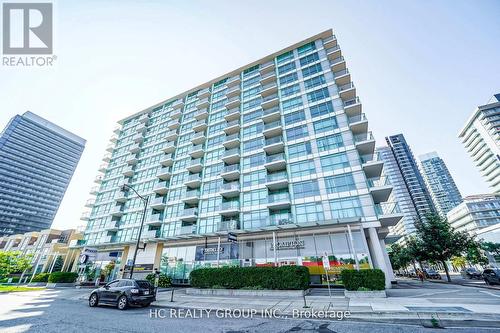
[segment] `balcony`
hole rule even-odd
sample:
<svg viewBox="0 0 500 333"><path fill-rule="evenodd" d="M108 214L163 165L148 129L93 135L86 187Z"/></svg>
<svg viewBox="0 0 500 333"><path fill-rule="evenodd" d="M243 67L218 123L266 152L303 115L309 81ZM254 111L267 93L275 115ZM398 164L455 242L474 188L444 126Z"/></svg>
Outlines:
<svg viewBox="0 0 500 333"><path fill-rule="evenodd" d="M363 171L364 171L367 178L373 178L378 177L382 174L384 163L383 161L375 159L375 155L371 154L367 155L365 155L361 156L361 160Z"/></svg>
<svg viewBox="0 0 500 333"><path fill-rule="evenodd" d="M224 119L228 122L230 122L239 119L241 114L240 113L240 109L238 108L232 108L234 109L229 109L227 113L224 117Z"/></svg>
<svg viewBox="0 0 500 333"><path fill-rule="evenodd" d="M269 209L275 210L288 208L292 205L291 204L290 196L288 192L279 192L281 193L269 194L268 199L268 203L267 205Z"/></svg>
<svg viewBox="0 0 500 333"><path fill-rule="evenodd" d="M341 97L344 100L351 100L355 98L356 96L356 90L354 85L351 81L350 83L348 83L339 87L338 86L340 98Z"/></svg>
<svg viewBox="0 0 500 333"><path fill-rule="evenodd" d="M229 87L236 85L239 85L241 81L241 79L239 75L237 75L227 79L226 84Z"/></svg>
<svg viewBox="0 0 500 333"><path fill-rule="evenodd" d="M263 85L264 85L276 80L276 75L274 71L272 71L265 74L261 75L260 83Z"/></svg>
<svg viewBox="0 0 500 333"><path fill-rule="evenodd" d="M221 232L226 231L232 231L239 230L240 228L240 222L239 220L231 219L232 220L221 221L218 226L217 231Z"/></svg>
<svg viewBox="0 0 500 333"><path fill-rule="evenodd" d="M226 96L229 98L236 96L238 96L240 93L240 89L239 85L237 85L230 88L226 91Z"/></svg>
<svg viewBox="0 0 500 333"><path fill-rule="evenodd" d="M210 88L206 87L208 88L201 89L203 90L198 91L197 96L199 99L210 96Z"/></svg>
<svg viewBox="0 0 500 333"><path fill-rule="evenodd" d="M200 145L195 145L193 146L191 151L189 154L191 157L196 159L199 158L203 157L205 151L204 148L203 144L198 144Z"/></svg>
<svg viewBox="0 0 500 333"><path fill-rule="evenodd" d="M227 149L235 148L240 146L240 142L239 133L236 133L226 136L224 143L223 141L223 146Z"/></svg>
<svg viewBox="0 0 500 333"><path fill-rule="evenodd" d="M278 120L273 122L265 124L264 127L263 133L264 137L268 138L273 137L279 135L281 135L283 128L282 130L282 125L280 120Z"/></svg>
<svg viewBox="0 0 500 333"><path fill-rule="evenodd" d="M261 89L260 94L262 97L266 97L272 94L277 92L277 86L276 82L272 82L262 86Z"/></svg>
<svg viewBox="0 0 500 333"><path fill-rule="evenodd" d="M387 201L392 191L392 186L389 181L387 177L380 177L378 178L372 178L367 180L368 186L374 202L376 204Z"/></svg>
<svg viewBox="0 0 500 333"><path fill-rule="evenodd" d="M104 226L104 228L106 231L111 232L113 233L118 231L120 226L119 222L117 221L112 221Z"/></svg>
<svg viewBox="0 0 500 333"><path fill-rule="evenodd" d="M174 152L176 148L174 142L167 142L163 148L162 147L163 152L168 153L172 153Z"/></svg>
<svg viewBox="0 0 500 333"><path fill-rule="evenodd" d="M126 192L122 191L118 191L115 196L115 201L119 203L123 203L127 201L127 196Z"/></svg>
<svg viewBox="0 0 500 333"><path fill-rule="evenodd" d="M267 176L265 186L270 190L276 190L280 189L287 188L289 183L288 178L287 172L285 171L278 171L280 172L270 173Z"/></svg>
<svg viewBox="0 0 500 333"><path fill-rule="evenodd" d="M149 116L148 114L144 114L139 117L139 122L142 123L147 124L149 121Z"/></svg>
<svg viewBox="0 0 500 333"><path fill-rule="evenodd" d="M261 75L270 72L274 72L275 68L274 61L272 60L268 62L260 65L260 68L259 68Z"/></svg>
<svg viewBox="0 0 500 333"><path fill-rule="evenodd" d="M103 156L102 161L107 162L109 162L111 159L112 155L111 153L107 153Z"/></svg>
<svg viewBox="0 0 500 333"><path fill-rule="evenodd" d="M95 183L100 184L101 184L103 180L103 176L96 176L96 178L94 180Z"/></svg>
<svg viewBox="0 0 500 333"><path fill-rule="evenodd" d="M178 110L174 110L170 115L170 118L173 119L179 119L182 115L182 111L180 109L176 109Z"/></svg>
<svg viewBox="0 0 500 333"><path fill-rule="evenodd" d="M137 135L133 136L133 141L136 143L142 143L144 140L144 138L142 134L135 134Z"/></svg>
<svg viewBox="0 0 500 333"><path fill-rule="evenodd" d="M124 215L123 206L121 205L115 205L111 210L111 215L116 217L120 217Z"/></svg>
<svg viewBox="0 0 500 333"><path fill-rule="evenodd" d="M106 151L111 152L113 152L115 145L116 144L110 143L112 144L108 144L106 148Z"/></svg>
<svg viewBox="0 0 500 333"><path fill-rule="evenodd" d="M337 40L335 34L324 39L323 42L324 47L327 48L337 45Z"/></svg>
<svg viewBox="0 0 500 333"><path fill-rule="evenodd" d="M200 120L205 119L208 117L208 109L206 108L204 108L197 111L196 112L194 117L196 120Z"/></svg>
<svg viewBox="0 0 500 333"><path fill-rule="evenodd" d="M85 207L90 208L92 208L93 207L95 203L95 199L88 199L85 204Z"/></svg>
<svg viewBox="0 0 500 333"><path fill-rule="evenodd" d="M190 161L190 163L187 167L187 170L192 173L198 173L202 171L203 167L203 162L201 158L197 158Z"/></svg>
<svg viewBox="0 0 500 333"><path fill-rule="evenodd" d="M374 153L375 145L375 140L371 132L366 132L368 133L365 133L354 135L354 141L360 155L365 155L372 154Z"/></svg>
<svg viewBox="0 0 500 333"><path fill-rule="evenodd" d="M139 125L135 128L136 132L141 134L142 136L146 130L147 129L145 124L141 124Z"/></svg>
<svg viewBox="0 0 500 333"><path fill-rule="evenodd" d="M174 162L173 156L170 152L169 154L166 154L161 157L160 162L161 165L164 166L168 167L173 165L173 160Z"/></svg>
<svg viewBox="0 0 500 333"><path fill-rule="evenodd" d="M130 166L126 167L123 171L123 175L126 177L132 177L134 174L134 170L132 166Z"/></svg>
<svg viewBox="0 0 500 333"><path fill-rule="evenodd" d="M134 165L137 164L138 160L135 154L129 154L125 161L126 163L130 165Z"/></svg>
<svg viewBox="0 0 500 333"><path fill-rule="evenodd" d="M153 189L154 192L160 195L163 195L167 193L168 191L168 183L167 181L163 181L156 184L155 185Z"/></svg>
<svg viewBox="0 0 500 333"><path fill-rule="evenodd" d="M168 180L170 179L172 174L171 169L171 167L162 167L160 170L160 171L157 176L159 179L164 180Z"/></svg>
<svg viewBox="0 0 500 333"><path fill-rule="evenodd" d="M279 103L279 99L277 94L272 94L262 99L262 101L261 105L263 109L271 108L278 105Z"/></svg>
<svg viewBox="0 0 500 333"><path fill-rule="evenodd" d="M83 212L80 218L80 220L86 221L89 220L90 216L90 212L86 211L84 212Z"/></svg>
<svg viewBox="0 0 500 333"><path fill-rule="evenodd" d="M164 201L165 201L165 198L163 197L157 197L153 199L150 204L150 207L157 210L162 210L164 209L166 205Z"/></svg>
<svg viewBox="0 0 500 333"><path fill-rule="evenodd" d="M140 145L136 143L132 145L129 148L130 153L135 154L140 151Z"/></svg>
<svg viewBox="0 0 500 333"><path fill-rule="evenodd" d="M328 58L329 60L333 60L338 58L341 57L341 50L338 44L334 46L329 48L325 50Z"/></svg>
<svg viewBox="0 0 500 333"><path fill-rule="evenodd" d="M181 226L179 230L178 231L178 235L189 235L196 234L196 224L191 224L189 225L185 225Z"/></svg>
<svg viewBox="0 0 500 333"><path fill-rule="evenodd" d="M348 120L349 126L354 135L355 134L366 133L368 130L368 121L364 113L363 114L355 116L349 117Z"/></svg>
<svg viewBox="0 0 500 333"><path fill-rule="evenodd" d="M187 190L182 201L188 204L196 204L199 202L200 196L200 190L198 189L195 189L191 190Z"/></svg>
<svg viewBox="0 0 500 333"><path fill-rule="evenodd" d="M193 126L193 130L196 132L204 131L207 127L207 123L206 120L198 120L200 121L196 121Z"/></svg>
<svg viewBox="0 0 500 333"><path fill-rule="evenodd" d="M196 173L198 174L190 174L188 177L188 178L184 184L185 185L190 188L199 188L201 185L201 178L200 174Z"/></svg>
<svg viewBox="0 0 500 333"><path fill-rule="evenodd" d="M399 208L398 203L394 202L375 204L375 211L377 215L378 219L382 226L382 227L386 227L395 226L404 216Z"/></svg>
<svg viewBox="0 0 500 333"><path fill-rule="evenodd" d="M206 137L204 132L199 132L195 134L191 140L192 143L196 145L196 144L200 144L205 142L206 141Z"/></svg>
<svg viewBox="0 0 500 333"><path fill-rule="evenodd" d="M184 101L181 99L177 100L170 106L174 109L174 110L182 108L184 105Z"/></svg>
<svg viewBox="0 0 500 333"><path fill-rule="evenodd" d="M178 135L176 131L172 131L172 130L168 132L167 132L165 136L165 140L170 141L175 141L177 139Z"/></svg>
<svg viewBox="0 0 500 333"><path fill-rule="evenodd" d="M240 183L237 181L232 181L234 182L224 183L222 184L220 192L220 195L226 198L229 198L238 197L240 193Z"/></svg>
<svg viewBox="0 0 500 333"><path fill-rule="evenodd" d="M223 156L222 159L226 164L230 164L239 163L240 159L240 152L239 148L232 148L234 149L227 150L225 151Z"/></svg>
<svg viewBox="0 0 500 333"><path fill-rule="evenodd" d="M220 174L223 179L229 181L237 179L241 178L240 177L240 165L238 164L232 164L234 165L229 165L224 167Z"/></svg>
<svg viewBox="0 0 500 333"><path fill-rule="evenodd" d="M96 195L99 191L99 186L93 186L90 191L89 193L92 195Z"/></svg>
<svg viewBox="0 0 500 333"><path fill-rule="evenodd" d="M270 155L282 152L284 152L284 144L282 136L276 136L265 140L265 143L263 149L266 153Z"/></svg>
<svg viewBox="0 0 500 333"><path fill-rule="evenodd" d="M294 222L293 215L290 213L286 214L271 214L269 217L271 227L272 226L280 226L293 225Z"/></svg>
<svg viewBox="0 0 500 333"><path fill-rule="evenodd" d="M268 109L264 109L262 119L264 123L269 123L280 119L281 115L279 106L276 106Z"/></svg>
<svg viewBox="0 0 500 333"><path fill-rule="evenodd" d="M168 124L167 127L171 130L175 130L180 127L180 121L176 119L175 120L171 120Z"/></svg>
<svg viewBox="0 0 500 333"><path fill-rule="evenodd" d="M330 61L330 65L333 72L337 72L346 69L346 64L344 59L341 55L340 57L334 59Z"/></svg>
<svg viewBox="0 0 500 333"><path fill-rule="evenodd" d="M350 73L348 69L345 69L334 73L334 79L337 86L341 86L349 83L350 81L351 83L351 78Z"/></svg>
<svg viewBox="0 0 500 333"><path fill-rule="evenodd" d="M239 107L241 103L240 97L239 96L235 96L233 97L228 99L225 106L226 106L227 109L230 109L235 107Z"/></svg>
<svg viewBox="0 0 500 333"><path fill-rule="evenodd" d="M202 109L208 107L210 103L210 101L208 97L201 99L196 102L196 106L198 109Z"/></svg>
<svg viewBox="0 0 500 333"><path fill-rule="evenodd" d="M163 218L162 214L158 214L160 213L156 214L152 214L146 218L145 224L149 226L161 226L162 222L163 222Z"/></svg>
<svg viewBox="0 0 500 333"><path fill-rule="evenodd" d="M361 103L358 97L355 98L350 100L344 101L344 111L348 117L359 115L362 113L362 108Z"/></svg>
<svg viewBox="0 0 500 333"><path fill-rule="evenodd" d="M160 238L161 236L161 230L148 230L144 231L141 237L141 238L148 239Z"/></svg>
<svg viewBox="0 0 500 333"><path fill-rule="evenodd" d="M264 165L267 170L270 171L284 170L286 167L285 155L282 153L278 153L280 154L275 154L266 156L266 161Z"/></svg>
<svg viewBox="0 0 500 333"><path fill-rule="evenodd" d="M239 210L240 208L239 201L229 201L225 202L222 202L220 208L220 214L224 216L230 216L239 215Z"/></svg>
<svg viewBox="0 0 500 333"><path fill-rule="evenodd" d="M190 222L194 222L197 220L198 216L198 208L187 208L189 209L184 209L184 210L181 216L181 220L183 221Z"/></svg>
<svg viewBox="0 0 500 333"><path fill-rule="evenodd" d="M122 126L120 125L116 125L113 130L113 133L118 134L122 131L121 130Z"/></svg>
<svg viewBox="0 0 500 333"><path fill-rule="evenodd" d="M106 170L108 166L108 164L107 163L103 163L99 166L98 170L99 172L104 173Z"/></svg>

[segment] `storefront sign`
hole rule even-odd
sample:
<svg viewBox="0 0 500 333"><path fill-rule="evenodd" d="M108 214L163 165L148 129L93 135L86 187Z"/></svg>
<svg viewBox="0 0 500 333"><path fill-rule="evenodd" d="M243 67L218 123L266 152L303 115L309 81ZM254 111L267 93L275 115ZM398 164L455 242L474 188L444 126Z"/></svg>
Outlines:
<svg viewBox="0 0 500 333"><path fill-rule="evenodd" d="M279 252L279 250L302 249L305 248L305 244L304 240L300 239L296 239L294 240L277 241L276 244L276 248ZM274 244L271 243L271 247L270 250L272 251L276 250L274 248Z"/></svg>
<svg viewBox="0 0 500 333"><path fill-rule="evenodd" d="M196 247L195 260L198 261L202 261L217 260L217 257L219 257L219 260L238 259L238 244L221 244L219 248L217 245L198 246Z"/></svg>
<svg viewBox="0 0 500 333"><path fill-rule="evenodd" d="M154 265L152 264L135 264L134 267L134 271L152 271ZM126 267L125 265L125 271L130 271L131 267L131 265L127 265Z"/></svg>

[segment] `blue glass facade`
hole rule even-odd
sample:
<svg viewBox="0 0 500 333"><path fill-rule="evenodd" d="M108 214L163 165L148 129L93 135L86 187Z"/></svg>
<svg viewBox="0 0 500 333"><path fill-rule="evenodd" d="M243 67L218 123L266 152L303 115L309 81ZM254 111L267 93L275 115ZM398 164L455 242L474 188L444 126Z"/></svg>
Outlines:
<svg viewBox="0 0 500 333"><path fill-rule="evenodd" d="M13 117L0 136L0 235L18 234L45 229L50 227L85 146L85 140L30 112Z"/></svg>

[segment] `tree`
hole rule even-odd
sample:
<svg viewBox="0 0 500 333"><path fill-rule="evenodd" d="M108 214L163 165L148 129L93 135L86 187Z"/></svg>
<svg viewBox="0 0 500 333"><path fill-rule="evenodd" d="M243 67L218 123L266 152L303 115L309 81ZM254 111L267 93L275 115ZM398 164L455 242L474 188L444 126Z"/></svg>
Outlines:
<svg viewBox="0 0 500 333"><path fill-rule="evenodd" d="M481 248L485 251L490 253L491 255L496 256L500 256L500 243L486 242L482 242L481 244Z"/></svg>
<svg viewBox="0 0 500 333"><path fill-rule="evenodd" d="M451 282L448 267L445 262L455 256L459 256L464 252L466 252L478 244L470 235L465 232L458 232L453 229L444 217L436 214L430 214L426 216L426 221L417 225L417 239L419 247L419 252L422 256L420 259L441 262L445 270L448 282Z"/></svg>
<svg viewBox="0 0 500 333"><path fill-rule="evenodd" d="M488 260L487 258L482 251L480 243L474 240L472 241L471 241L466 251L466 258L470 263L475 264L484 265L488 264Z"/></svg>
<svg viewBox="0 0 500 333"><path fill-rule="evenodd" d="M64 260L62 256L58 256L55 260L55 262L52 271L54 272L58 272L62 270L64 262Z"/></svg>
<svg viewBox="0 0 500 333"><path fill-rule="evenodd" d="M404 247L399 244L395 243L394 243L390 245L390 249L389 256L393 269L396 270L404 269L412 262L412 258L409 253L408 248Z"/></svg>
<svg viewBox="0 0 500 333"><path fill-rule="evenodd" d="M462 256L456 256L451 259L452 264L457 268L463 268L466 266L466 262L467 262L466 258Z"/></svg>
<svg viewBox="0 0 500 333"><path fill-rule="evenodd" d="M22 272L31 267L32 255L24 255L19 251L7 251L3 252L0 252L0 276L7 276L12 273Z"/></svg>

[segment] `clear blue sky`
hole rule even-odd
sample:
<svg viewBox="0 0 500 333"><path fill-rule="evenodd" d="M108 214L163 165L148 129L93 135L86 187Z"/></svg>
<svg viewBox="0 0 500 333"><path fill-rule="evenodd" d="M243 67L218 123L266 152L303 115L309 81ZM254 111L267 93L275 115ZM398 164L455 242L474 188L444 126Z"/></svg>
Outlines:
<svg viewBox="0 0 500 333"><path fill-rule="evenodd" d="M56 3L55 24L55 53L59 57L53 69L8 69L0 67L0 123L3 127L13 115L30 110L87 139L87 147L54 223L55 228L72 227L82 223L79 219L113 127L116 121L155 103L326 29L334 28L377 142L383 145L385 136L403 132L416 155L436 150L445 161L464 195L489 191L457 137L458 132L477 105L485 103L493 93L500 92L500 1L201 1L185 1L116 1L104 3L99 1L60 1Z"/></svg>

